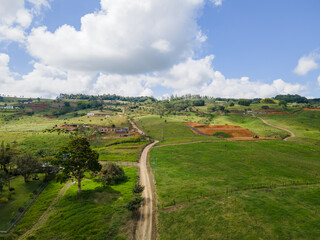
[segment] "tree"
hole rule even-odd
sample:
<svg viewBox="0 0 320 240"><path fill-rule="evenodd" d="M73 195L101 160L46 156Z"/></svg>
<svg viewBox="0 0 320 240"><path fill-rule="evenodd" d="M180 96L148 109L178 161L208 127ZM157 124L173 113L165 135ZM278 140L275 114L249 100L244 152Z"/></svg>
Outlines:
<svg viewBox="0 0 320 240"><path fill-rule="evenodd" d="M99 155L98 152L91 149L90 144L86 138L82 137L76 137L71 139L66 147L61 148L57 155L57 159L59 165L63 167L62 178L64 180L71 178L75 178L78 182L78 193L81 193L81 181L84 176L84 173L88 171L97 172L101 170L101 166L98 160Z"/></svg>
<svg viewBox="0 0 320 240"><path fill-rule="evenodd" d="M16 157L16 163L18 172L24 177L25 184L26 183L27 183L29 178L31 174L38 172L41 167L41 163L40 165L39 159L30 153L23 153L25 154L21 154Z"/></svg>
<svg viewBox="0 0 320 240"><path fill-rule="evenodd" d="M264 104L276 104L276 102L271 98L264 98L266 99L262 99L260 102Z"/></svg>
<svg viewBox="0 0 320 240"><path fill-rule="evenodd" d="M239 105L248 106L250 106L251 103L250 100L242 99L241 98L238 102Z"/></svg>
<svg viewBox="0 0 320 240"><path fill-rule="evenodd" d="M2 168L4 172L2 175L2 180L6 179L6 185L8 185L9 190L10 188L10 176L9 167L10 169L12 164L13 166L13 160L15 156L17 153L16 149L12 148L11 148L9 144L5 145L3 141L2 142L0 148L0 164L1 170Z"/></svg>
<svg viewBox="0 0 320 240"><path fill-rule="evenodd" d="M114 184L120 181L122 181L126 179L126 177L124 171L121 167L114 164L108 164L102 168L102 182L107 185L110 184Z"/></svg>
<svg viewBox="0 0 320 240"><path fill-rule="evenodd" d="M283 106L285 109L287 106L287 102L284 100L282 100L279 102L279 106Z"/></svg>

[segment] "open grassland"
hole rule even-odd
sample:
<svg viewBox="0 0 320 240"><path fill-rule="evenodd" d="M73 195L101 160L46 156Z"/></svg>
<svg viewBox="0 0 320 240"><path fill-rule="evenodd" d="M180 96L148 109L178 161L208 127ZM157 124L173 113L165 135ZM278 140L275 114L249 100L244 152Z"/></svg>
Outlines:
<svg viewBox="0 0 320 240"><path fill-rule="evenodd" d="M95 148L95 150L97 150L99 154L99 160L102 161L115 161L134 162L138 162L140 154L140 153L144 147L147 143L146 141L141 141L143 142L129 143L124 143L106 146L105 147Z"/></svg>
<svg viewBox="0 0 320 240"><path fill-rule="evenodd" d="M290 138L289 141L294 141L294 142L314 144L315 145L320 146L320 112L316 111L302 111L291 115L264 115L263 118L267 121L275 125L278 125L288 129L294 132L296 136L295 138Z"/></svg>
<svg viewBox="0 0 320 240"><path fill-rule="evenodd" d="M3 231L7 230L10 225L11 225L10 221L15 215L19 213L19 208L24 207L25 204L39 187L42 183L43 178L43 174L39 174L40 180L36 181L32 181L25 183L22 176L18 176L11 180L11 187L16 189L12 192L10 194L7 188L0 194L0 198L7 198L10 200L7 202L0 201L0 230Z"/></svg>
<svg viewBox="0 0 320 240"><path fill-rule="evenodd" d="M264 239L315 239L319 238L320 219L317 214L320 203L317 196L320 192L320 149L313 146L280 141L244 142L223 142L189 144L154 148L151 153L151 158L156 158L156 172L157 192L159 197L160 227L160 239L256 239L260 237ZM154 161L150 161L151 167Z"/></svg>
<svg viewBox="0 0 320 240"><path fill-rule="evenodd" d="M83 182L83 191L81 195L77 195L77 185L71 187L57 205L55 210L55 214L49 217L48 221L37 231L33 235L34 239L92 239L96 240L103 239L129 239L132 228L130 221L130 214L126 208L126 206L132 195L132 190L137 180L137 169L132 167L125 167L124 169L129 181L127 181L107 188L103 188L101 184L89 179Z"/></svg>
<svg viewBox="0 0 320 240"><path fill-rule="evenodd" d="M288 136L288 134L286 131L269 126L263 123L260 119L250 116L244 116L240 114L227 114L229 115L222 116L218 116L213 119L213 123L216 125L222 125L226 124L231 125L235 125L243 127L248 129L252 132L259 136L265 137L276 138L280 138L282 139Z"/></svg>
<svg viewBox="0 0 320 240"><path fill-rule="evenodd" d="M292 187L280 189L274 189L269 191L259 190L240 192L208 198L202 201L189 203L180 209L175 209L168 211L160 211L160 240L168 240L173 239L178 240L239 239L302 239L315 240L320 238L320 220L319 213L320 203L319 199L320 189L320 185L315 186L299 187Z"/></svg>
<svg viewBox="0 0 320 240"><path fill-rule="evenodd" d="M164 117L160 118L159 116L153 116L148 116L137 118L136 121L137 125L142 129L150 136L155 139L162 140L159 144L167 144L181 142L205 141L212 140L216 140L219 138L211 137L206 137L197 135L190 130L183 122L180 118L168 117Z"/></svg>
<svg viewBox="0 0 320 240"><path fill-rule="evenodd" d="M161 204L165 206L170 206L172 202L181 203L188 201L190 199L196 199L202 195L213 195L214 192L221 193L231 190L250 188L275 185L279 186L291 184L293 181L298 183L315 182L320 182L320 149L309 145L302 145L293 143L278 141L242 142L223 142L203 143L167 146L152 149L151 154L151 158L157 158L156 167L156 176L158 192L161 199Z"/></svg>

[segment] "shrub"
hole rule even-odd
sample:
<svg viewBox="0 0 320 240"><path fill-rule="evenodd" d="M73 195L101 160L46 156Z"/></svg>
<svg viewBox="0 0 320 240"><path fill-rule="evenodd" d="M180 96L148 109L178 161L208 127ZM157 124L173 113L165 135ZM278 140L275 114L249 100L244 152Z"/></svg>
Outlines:
<svg viewBox="0 0 320 240"><path fill-rule="evenodd" d="M229 138L232 136L230 134L223 132L216 132L211 136L213 136L221 138Z"/></svg>
<svg viewBox="0 0 320 240"><path fill-rule="evenodd" d="M7 197L2 197L1 199L0 197L0 202L3 203L5 203L9 201Z"/></svg>
<svg viewBox="0 0 320 240"><path fill-rule="evenodd" d="M107 185L112 184L118 183L125 180L126 178L124 171L121 167L114 164L108 164L102 168L102 176L101 178L103 183Z"/></svg>

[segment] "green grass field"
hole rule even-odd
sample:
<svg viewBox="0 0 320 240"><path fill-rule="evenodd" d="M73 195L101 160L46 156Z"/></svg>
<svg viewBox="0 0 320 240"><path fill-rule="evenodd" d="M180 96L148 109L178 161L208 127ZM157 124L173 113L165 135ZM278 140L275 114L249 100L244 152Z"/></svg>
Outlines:
<svg viewBox="0 0 320 240"><path fill-rule="evenodd" d="M290 235L292 226L298 226L300 221L305 221L305 227L317 237L320 220L313 211L317 208L320 202L313 198L320 190L319 185L311 185L316 189L314 193L309 192L310 185L301 185L300 184L320 183L320 149L313 146L280 141L242 142L223 142L191 144L161 147L152 149L151 158L156 158L156 178L160 212L160 239L255 239L263 232L262 239L290 239L289 235L297 239L308 239L305 230L302 225L294 234ZM277 211L287 212L287 215L275 222L276 216L270 219L267 215ZM230 209L232 203L231 199L236 199L234 204L241 206L241 209ZM227 226L235 225L235 229L227 231L230 236L224 235ZM295 196L302 197L307 195L301 205ZM305 208L307 204L303 217L298 215L300 210ZM280 202L278 191L285 195ZM302 192L288 190L292 188L298 188ZM309 220L308 213L312 214L315 219ZM268 198L270 198L270 205L264 205ZM169 207L173 208L173 211L165 210ZM290 210L290 204L295 208ZM286 203L288 207L282 208ZM180 210L179 206L183 206Z"/></svg>
<svg viewBox="0 0 320 240"><path fill-rule="evenodd" d="M77 185L72 186L56 207L57 214L51 216L42 228L34 233L34 239L62 239L92 239L96 240L103 239L128 239L132 229L130 220L131 215L125 207L132 195L132 190L137 180L137 169L133 167L123 167L128 178L128 181L108 188L103 188L101 184L91 180L87 180L83 182L83 190L81 195L77 195Z"/></svg>
<svg viewBox="0 0 320 240"><path fill-rule="evenodd" d="M168 144L182 142L205 141L212 140L216 140L219 138L211 137L207 137L194 134L183 122L183 120L179 117L164 117L160 118L159 116L147 116L141 117L136 119L136 124L142 129L150 136L155 139L162 140L160 144Z"/></svg>
<svg viewBox="0 0 320 240"><path fill-rule="evenodd" d="M30 198L34 191L38 189L42 182L44 176L39 174L40 180L36 181L31 181L25 184L22 176L18 176L11 180L11 187L15 188L14 192L12 192L10 197L7 189L5 188L3 192L1 193L0 198L6 197L10 200L7 202L0 202L0 208L1 212L0 217L0 231L6 231L11 224L10 221L15 215L19 213L19 208L24 206L24 205Z"/></svg>
<svg viewBox="0 0 320 240"><path fill-rule="evenodd" d="M291 130L296 134L296 138L290 138L290 140L295 142L312 144L320 146L320 112L312 111L303 111L290 115L268 115L262 116L265 120L273 124L281 126Z"/></svg>

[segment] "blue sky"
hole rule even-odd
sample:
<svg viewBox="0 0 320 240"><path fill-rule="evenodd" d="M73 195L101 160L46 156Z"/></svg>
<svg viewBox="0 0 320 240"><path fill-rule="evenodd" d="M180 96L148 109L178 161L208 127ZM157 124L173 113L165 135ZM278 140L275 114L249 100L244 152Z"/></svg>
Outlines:
<svg viewBox="0 0 320 240"><path fill-rule="evenodd" d="M146 0L142 3L138 0L50 0L0 0L0 79L0 94L20 96L37 96L54 98L60 93L116 94L129 96L150 95L158 97L174 94L180 95L189 93L222 97L270 97L280 94L299 94L311 97L320 97L320 13L320 1L314 0L301 1L295 0L257 0Z"/></svg>

